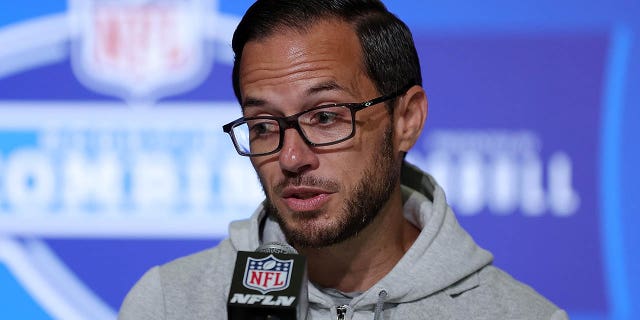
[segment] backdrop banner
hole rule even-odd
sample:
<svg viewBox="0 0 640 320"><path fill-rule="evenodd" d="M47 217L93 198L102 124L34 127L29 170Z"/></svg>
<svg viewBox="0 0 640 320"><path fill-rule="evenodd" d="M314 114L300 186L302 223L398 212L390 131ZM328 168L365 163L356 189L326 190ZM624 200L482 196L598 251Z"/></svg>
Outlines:
<svg viewBox="0 0 640 320"><path fill-rule="evenodd" d="M248 159L238 156L220 126L241 115L230 83L233 58L230 41L234 28L251 1L213 0L112 1L100 0L51 0L35 7L28 4L0 4L0 157L0 319L114 319L127 291L148 268L214 245L226 236L229 222L248 217L264 196ZM640 78L630 73L637 59L640 27L611 12L573 10L584 2L521 1L508 7L494 2L478 10L471 1L462 6L397 0L385 2L414 32L429 102L429 115L424 133L407 159L437 177L461 223L479 244L495 254L495 263L569 312L572 319L631 319L640 316L632 301L640 301L638 272L640 263L636 230L640 225L629 209L638 209L638 183L629 159L640 159L637 140L639 112L637 95L627 89L640 86ZM593 6L622 7L623 0L606 4L594 1ZM569 11L572 18L560 18Z"/></svg>

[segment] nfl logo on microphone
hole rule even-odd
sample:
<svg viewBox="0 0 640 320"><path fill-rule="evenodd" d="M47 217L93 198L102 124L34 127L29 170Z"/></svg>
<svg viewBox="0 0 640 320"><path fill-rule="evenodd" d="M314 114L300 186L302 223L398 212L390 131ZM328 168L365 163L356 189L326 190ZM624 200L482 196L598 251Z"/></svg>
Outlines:
<svg viewBox="0 0 640 320"><path fill-rule="evenodd" d="M251 257L247 257L247 261L244 274L243 284L246 288L256 290L264 294L273 291L279 291L288 288L291 276L291 272L294 260L282 260L270 255L264 258L258 259Z"/></svg>

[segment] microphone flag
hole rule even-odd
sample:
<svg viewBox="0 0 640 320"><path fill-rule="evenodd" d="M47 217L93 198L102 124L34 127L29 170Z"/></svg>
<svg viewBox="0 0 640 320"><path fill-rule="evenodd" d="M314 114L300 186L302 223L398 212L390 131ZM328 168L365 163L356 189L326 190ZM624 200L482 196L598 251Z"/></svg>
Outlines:
<svg viewBox="0 0 640 320"><path fill-rule="evenodd" d="M304 256L298 254L271 252L256 252L238 251L228 301L228 319L271 319L290 320L305 319L307 306L306 287L306 260Z"/></svg>

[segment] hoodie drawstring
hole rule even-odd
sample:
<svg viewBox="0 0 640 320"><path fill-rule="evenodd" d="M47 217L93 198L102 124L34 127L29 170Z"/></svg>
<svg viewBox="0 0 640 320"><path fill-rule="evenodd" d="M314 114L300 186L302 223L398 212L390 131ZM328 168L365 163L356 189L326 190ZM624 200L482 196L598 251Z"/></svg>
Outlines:
<svg viewBox="0 0 640 320"><path fill-rule="evenodd" d="M378 299L375 306L374 313L374 320L380 320L382 315L384 305L387 294L388 294L386 290L381 290L378 295Z"/></svg>

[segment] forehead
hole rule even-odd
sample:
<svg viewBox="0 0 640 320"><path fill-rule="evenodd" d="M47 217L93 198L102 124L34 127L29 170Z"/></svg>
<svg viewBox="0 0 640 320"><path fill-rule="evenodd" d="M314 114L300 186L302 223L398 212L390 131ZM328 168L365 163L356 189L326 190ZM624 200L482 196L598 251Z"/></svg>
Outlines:
<svg viewBox="0 0 640 320"><path fill-rule="evenodd" d="M348 23L332 20L320 20L304 30L294 30L290 28L281 28L265 38L248 42L244 48L239 70L239 83L242 95L251 94L257 89L269 87L270 91L276 86L294 86L298 84L309 84L315 81L332 81L343 87L349 87L356 84L364 74L360 42L353 28Z"/></svg>

